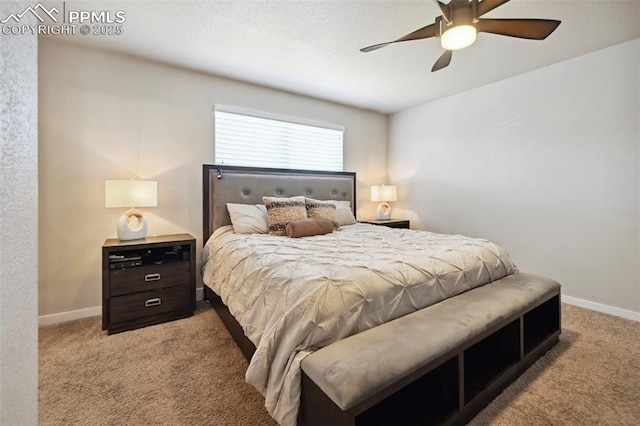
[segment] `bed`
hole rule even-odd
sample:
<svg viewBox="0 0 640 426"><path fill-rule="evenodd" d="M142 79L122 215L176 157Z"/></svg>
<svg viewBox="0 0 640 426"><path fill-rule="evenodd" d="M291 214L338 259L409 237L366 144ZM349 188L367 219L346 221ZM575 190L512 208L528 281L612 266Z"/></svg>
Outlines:
<svg viewBox="0 0 640 426"><path fill-rule="evenodd" d="M270 414L282 424L367 424L458 423L469 418L559 339L559 285L549 280L519 273L504 249L486 240L361 224L344 225L339 232L305 238L274 237L264 234L239 235L232 230L226 203L260 205L263 196L289 197L302 195L314 199L347 203L355 214L356 200L356 177L353 173L285 170L205 165L203 169L203 214L205 298L211 302L250 364L245 378L263 394ZM415 402L415 393L429 395L439 402L427 409ZM419 346L397 336L438 335ZM462 325L450 320L452 315L466 318Z"/></svg>

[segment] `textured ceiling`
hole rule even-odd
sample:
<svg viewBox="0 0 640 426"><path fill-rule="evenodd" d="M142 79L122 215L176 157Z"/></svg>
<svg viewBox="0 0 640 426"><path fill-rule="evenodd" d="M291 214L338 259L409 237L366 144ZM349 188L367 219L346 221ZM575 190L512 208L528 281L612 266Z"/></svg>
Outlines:
<svg viewBox="0 0 640 426"><path fill-rule="evenodd" d="M369 53L358 52L362 47L395 39L433 22L440 13L437 5L431 0L286 0L184 1L112 1L90 2L66 1L68 8L81 4L84 10L125 10L124 34L117 36L51 36L59 40L121 52L314 97L388 113L497 81L619 43L640 37L640 0L513 0L487 14L486 18L541 18L562 20L562 25L544 41L531 41L482 33L471 47L454 53L451 65L435 74L429 70L442 51L437 38L400 43Z"/></svg>

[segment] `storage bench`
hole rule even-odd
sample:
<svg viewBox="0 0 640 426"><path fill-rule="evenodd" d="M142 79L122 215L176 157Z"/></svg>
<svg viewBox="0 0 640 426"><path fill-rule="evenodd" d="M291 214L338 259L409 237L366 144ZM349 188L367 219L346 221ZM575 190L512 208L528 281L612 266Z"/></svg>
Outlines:
<svg viewBox="0 0 640 426"><path fill-rule="evenodd" d="M560 334L560 284L550 279L532 274L517 273L334 343L311 354L302 361L302 397L298 421L299 425L424 424L463 424L474 416L520 374L556 343Z"/></svg>

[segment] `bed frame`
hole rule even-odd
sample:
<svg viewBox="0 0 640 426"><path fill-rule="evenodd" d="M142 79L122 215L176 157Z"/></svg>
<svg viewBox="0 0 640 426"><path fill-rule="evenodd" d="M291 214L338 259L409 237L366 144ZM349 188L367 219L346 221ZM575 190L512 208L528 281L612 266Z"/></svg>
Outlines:
<svg viewBox="0 0 640 426"><path fill-rule="evenodd" d="M203 245L216 228L231 224L226 203L262 204L262 196L288 197L302 195L312 198L349 201L355 217L356 209L356 174L351 172L338 172L280 169L214 165L203 165ZM204 299L209 301L238 345L246 359L250 361L256 349L252 342L245 336L241 327L217 294L204 284Z"/></svg>
<svg viewBox="0 0 640 426"><path fill-rule="evenodd" d="M423 366L347 409L341 409L321 387L322 383L316 384L305 371L303 361L301 402L298 425L319 425L412 424L463 424L471 419L534 362L558 342L560 333L560 301L559 284L545 278L527 274L516 274L485 286L488 292L494 283L498 289L500 282L508 279L527 287L529 282L546 285L545 280L552 282L553 289L525 303L508 313L494 312L496 319L482 331L462 341ZM226 202L259 204L263 195L287 197L301 195L319 199L349 200L355 213L355 196L356 178L355 173L291 170L203 165L203 242L216 228L230 223ZM205 285L204 296L212 305L246 358L250 360L256 349L252 342L245 336L241 327L218 296ZM437 398L437 403L429 407L425 405L425 394ZM384 332L385 324L364 333ZM427 308L410 315L430 316ZM315 353L331 353L331 345ZM398 418L396 413L403 413L403 419ZM458 306L454 312L464 310Z"/></svg>

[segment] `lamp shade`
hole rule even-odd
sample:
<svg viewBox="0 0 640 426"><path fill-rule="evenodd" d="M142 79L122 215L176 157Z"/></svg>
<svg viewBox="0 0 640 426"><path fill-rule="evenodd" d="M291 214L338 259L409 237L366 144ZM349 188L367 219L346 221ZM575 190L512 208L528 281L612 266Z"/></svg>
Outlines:
<svg viewBox="0 0 640 426"><path fill-rule="evenodd" d="M371 201L377 202L386 201L397 201L396 185L383 185L381 186L371 186Z"/></svg>
<svg viewBox="0 0 640 426"><path fill-rule="evenodd" d="M127 180L107 180L105 183L105 208L120 207L157 207L157 181Z"/></svg>

